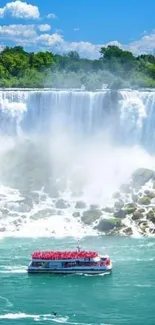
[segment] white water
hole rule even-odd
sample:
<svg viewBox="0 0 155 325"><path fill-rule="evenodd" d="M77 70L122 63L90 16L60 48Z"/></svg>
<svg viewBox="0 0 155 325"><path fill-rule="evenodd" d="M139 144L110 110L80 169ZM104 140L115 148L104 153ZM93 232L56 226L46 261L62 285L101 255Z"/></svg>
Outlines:
<svg viewBox="0 0 155 325"><path fill-rule="evenodd" d="M144 92L125 90L119 92L117 97L106 90L102 92L92 92L36 90L27 91L21 90L12 90L6 91L0 90L0 139L1 143L0 156L1 177L0 194L0 226L6 230L0 232L0 237L6 236L55 236L59 237L71 235L76 236L82 236L95 234L94 230L81 224L80 219L72 216L73 212L78 211L74 208L77 200L84 200L88 209L90 204L97 204L101 207L112 204L112 193L117 190L119 186L127 180L135 169L140 167L155 168L155 160L148 151L154 149L155 135L154 123L155 119L155 92ZM27 191L33 174L38 188L34 188L44 195L44 187L52 175L51 184L54 180L59 191L59 195L69 203L68 207L60 212L55 209L56 198L46 195L43 201L40 194L39 201L34 203L29 211L21 211L20 203L23 197L20 186ZM32 216L47 208L56 210L50 215L45 214L35 221ZM5 164L3 157L13 150ZM22 220L20 227L16 227L15 220ZM35 151L37 147L37 158L35 162ZM40 167L39 163L43 157L44 161ZM35 147L29 148L29 143ZM9 209L5 214L4 209Z"/></svg>

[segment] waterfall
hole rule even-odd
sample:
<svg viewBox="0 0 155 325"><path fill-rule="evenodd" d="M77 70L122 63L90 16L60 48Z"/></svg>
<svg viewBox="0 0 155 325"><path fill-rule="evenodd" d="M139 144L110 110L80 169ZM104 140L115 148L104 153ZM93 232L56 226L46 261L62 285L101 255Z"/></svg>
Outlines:
<svg viewBox="0 0 155 325"><path fill-rule="evenodd" d="M0 90L0 133L3 134L20 136L20 132L30 133L38 132L51 133L55 125L58 128L62 128L84 135L89 135L101 131L108 131L112 138L116 141L125 145L132 145L139 144L149 149L153 149L155 141L155 130L154 126L155 116L155 91L149 91L121 90L114 93L108 90L100 92L92 92L65 90L10 90Z"/></svg>

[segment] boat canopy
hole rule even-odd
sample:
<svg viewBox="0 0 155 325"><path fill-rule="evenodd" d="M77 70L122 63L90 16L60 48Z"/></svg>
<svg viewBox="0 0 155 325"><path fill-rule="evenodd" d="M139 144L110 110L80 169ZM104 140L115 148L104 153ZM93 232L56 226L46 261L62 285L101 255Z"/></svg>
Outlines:
<svg viewBox="0 0 155 325"><path fill-rule="evenodd" d="M96 252L88 251L37 251L32 254L32 259L47 260L61 260L78 259L85 259L90 258L90 259L98 257L98 255Z"/></svg>

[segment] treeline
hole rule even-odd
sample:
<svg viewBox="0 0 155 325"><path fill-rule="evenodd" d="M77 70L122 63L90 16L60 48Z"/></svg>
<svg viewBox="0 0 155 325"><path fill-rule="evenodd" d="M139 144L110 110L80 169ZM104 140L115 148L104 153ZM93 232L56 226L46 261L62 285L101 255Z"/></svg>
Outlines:
<svg viewBox="0 0 155 325"><path fill-rule="evenodd" d="M12 48L6 47L0 54L0 87L41 87L78 88L83 85L86 89L91 90L102 88L105 83L110 87L115 89L123 87L155 87L155 58L152 54L135 56L129 51L124 51L116 46L102 47L100 51L100 59L92 60L80 57L77 52L72 51L64 55L60 55L49 52L28 53L20 46L16 46Z"/></svg>

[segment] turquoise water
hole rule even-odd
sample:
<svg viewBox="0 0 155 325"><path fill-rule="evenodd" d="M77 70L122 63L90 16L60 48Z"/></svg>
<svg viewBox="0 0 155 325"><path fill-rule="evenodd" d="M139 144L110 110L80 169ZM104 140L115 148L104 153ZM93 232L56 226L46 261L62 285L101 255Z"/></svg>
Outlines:
<svg viewBox="0 0 155 325"><path fill-rule="evenodd" d="M27 275L26 270L29 260L29 256L32 251L38 249L58 249L75 248L76 242L71 238L61 239L41 238L35 239L9 238L0 240L0 324L22 325L41 324L56 324L56 323L81 325L84 324L121 324L126 325L130 324L137 325L149 324L155 325L155 241L151 239L139 239L108 237L96 237L81 239L81 244L83 248L97 250L102 253L106 252L112 257L113 263L113 274L104 276L90 276L70 275L66 276L38 275ZM58 313L55 318L52 314L53 310Z"/></svg>

